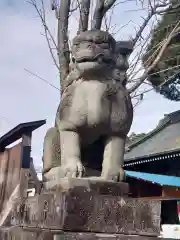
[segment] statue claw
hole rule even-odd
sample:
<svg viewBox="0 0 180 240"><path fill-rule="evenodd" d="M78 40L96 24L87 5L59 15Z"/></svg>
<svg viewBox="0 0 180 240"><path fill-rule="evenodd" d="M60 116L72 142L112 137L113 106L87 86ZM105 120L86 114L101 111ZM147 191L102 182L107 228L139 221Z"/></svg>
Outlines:
<svg viewBox="0 0 180 240"><path fill-rule="evenodd" d="M101 179L108 181L121 182L123 181L125 176L124 171L121 167L119 170L120 171L114 170L115 171L110 170L106 173L101 175Z"/></svg>
<svg viewBox="0 0 180 240"><path fill-rule="evenodd" d="M73 164L72 162L68 165L62 166L62 168L64 172L65 177L72 178L82 178L85 172L85 168L84 167L80 161L75 161Z"/></svg>

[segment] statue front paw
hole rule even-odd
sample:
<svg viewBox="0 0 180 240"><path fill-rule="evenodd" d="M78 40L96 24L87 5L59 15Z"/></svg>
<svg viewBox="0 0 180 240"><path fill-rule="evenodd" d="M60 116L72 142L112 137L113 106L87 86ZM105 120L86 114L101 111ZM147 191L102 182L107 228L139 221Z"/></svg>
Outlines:
<svg viewBox="0 0 180 240"><path fill-rule="evenodd" d="M68 163L61 166L61 168L64 174L64 177L71 178L81 178L83 177L85 172L85 168L84 167L80 161L76 161L72 160L73 161L68 161Z"/></svg>
<svg viewBox="0 0 180 240"><path fill-rule="evenodd" d="M123 168L119 167L121 168L116 168L107 170L106 172L101 174L101 179L105 180L106 181L122 182L125 178L125 174Z"/></svg>
<svg viewBox="0 0 180 240"><path fill-rule="evenodd" d="M119 91L119 84L115 83L117 82L113 83L114 82L107 84L106 93L107 96L111 96L115 94Z"/></svg>

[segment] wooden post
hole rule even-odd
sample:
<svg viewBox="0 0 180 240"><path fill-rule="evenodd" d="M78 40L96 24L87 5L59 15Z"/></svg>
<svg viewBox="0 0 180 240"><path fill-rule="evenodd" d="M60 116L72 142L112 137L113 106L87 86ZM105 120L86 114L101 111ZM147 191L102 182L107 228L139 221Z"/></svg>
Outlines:
<svg viewBox="0 0 180 240"><path fill-rule="evenodd" d="M21 168L25 169L29 169L30 168L30 164L31 158L30 159L31 149L31 143L32 133L30 132L31 133L27 133L23 135L22 136L22 145L21 160Z"/></svg>
<svg viewBox="0 0 180 240"><path fill-rule="evenodd" d="M30 156L31 152L31 143L32 133L30 132L31 133L27 133L22 136L22 142L21 159L21 163L20 180L20 198L27 197L27 191L26 191L28 187L29 176L30 172L30 164L31 160Z"/></svg>
<svg viewBox="0 0 180 240"><path fill-rule="evenodd" d="M26 199L27 195L27 192L29 177L30 156L31 148L31 136L32 134L31 133L22 136L21 150L20 169L20 178L19 183L14 190L11 195L7 202L6 206L3 211L2 214L2 216L0 220L0 226L3 226L5 223L10 213L14 207L15 203L17 203L21 201L25 196Z"/></svg>

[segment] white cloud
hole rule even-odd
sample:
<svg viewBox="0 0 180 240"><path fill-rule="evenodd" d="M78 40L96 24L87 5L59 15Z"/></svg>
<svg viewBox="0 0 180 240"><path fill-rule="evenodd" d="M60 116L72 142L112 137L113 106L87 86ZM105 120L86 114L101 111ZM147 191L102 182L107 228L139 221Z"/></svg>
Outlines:
<svg viewBox="0 0 180 240"><path fill-rule="evenodd" d="M47 124L33 133L33 139L32 154L36 164L40 164L41 162L43 137L47 128L53 125L56 110L59 100L59 92L55 89L50 87L39 79L32 76L25 72L24 67L40 75L54 85L59 87L59 81L56 69L53 65L44 37L40 34L43 30L34 10L29 5L25 4L20 6L11 4L7 5L0 3L0 31L1 35L0 40L0 64L1 68L0 73L0 100L1 104L0 111L0 136L16 125L22 122L38 120L43 119L47 119ZM162 117L164 113L170 112L179 108L179 104L165 100L160 96L154 93L150 93L145 98L144 102L136 109L132 130L137 132L148 131L156 125L158 119ZM53 12L48 11L48 21L51 26L55 25L55 20ZM117 13L115 19L123 24L125 20L123 13L120 18ZM74 36L75 30L76 20L74 19L71 24L72 33ZM16 0L9 1L15 4ZM129 18L132 17L133 14L129 14ZM130 32L125 32L127 36Z"/></svg>

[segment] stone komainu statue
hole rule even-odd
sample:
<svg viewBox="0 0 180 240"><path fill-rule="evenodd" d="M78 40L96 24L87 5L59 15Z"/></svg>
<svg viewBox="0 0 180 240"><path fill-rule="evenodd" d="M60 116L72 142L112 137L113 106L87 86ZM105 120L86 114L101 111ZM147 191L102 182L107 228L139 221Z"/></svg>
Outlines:
<svg viewBox="0 0 180 240"><path fill-rule="evenodd" d="M126 71L128 67L127 58L127 54L132 51L126 47L122 46L123 43L117 43L111 35L106 32L98 30L89 30L91 31L82 32L74 38L72 48L72 70L69 74L63 87L63 92L60 104L57 111L55 122L55 127L49 129L46 134L44 141L43 161L44 167L44 180L47 181L54 178L69 177L83 177L86 168L96 169L101 171L101 179L119 181L123 179L123 172L122 168L126 136L130 129L133 117L133 110L130 97L125 87L126 83Z"/></svg>

